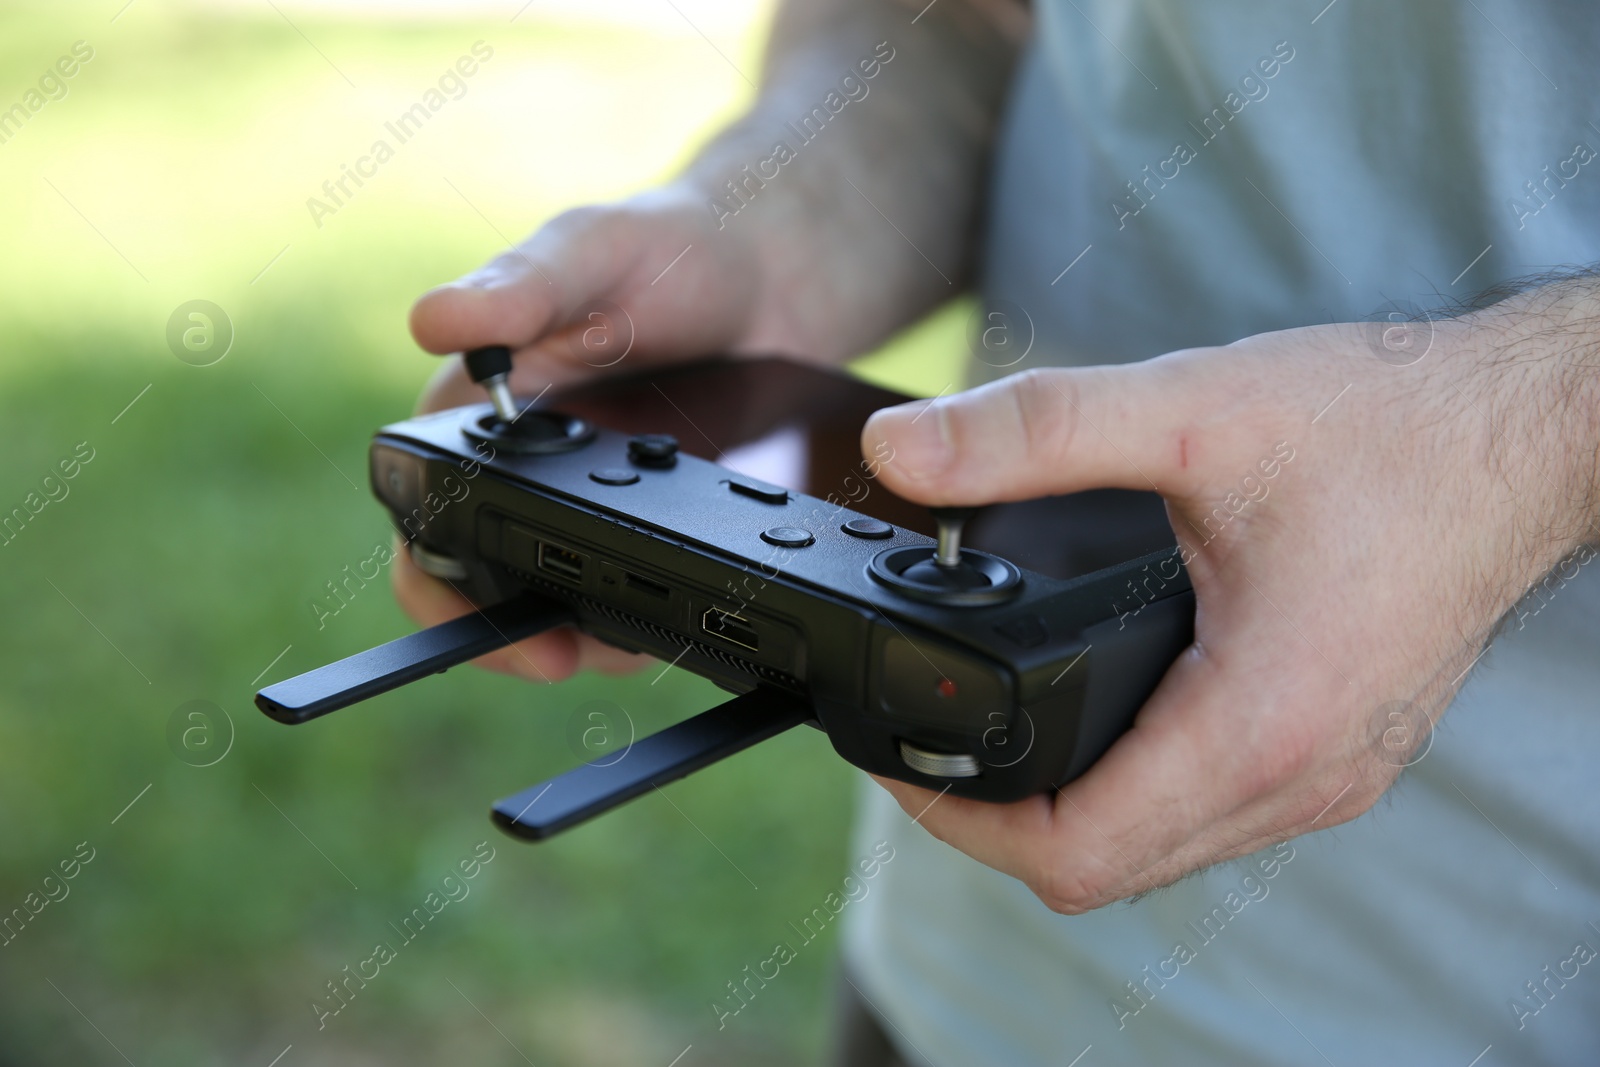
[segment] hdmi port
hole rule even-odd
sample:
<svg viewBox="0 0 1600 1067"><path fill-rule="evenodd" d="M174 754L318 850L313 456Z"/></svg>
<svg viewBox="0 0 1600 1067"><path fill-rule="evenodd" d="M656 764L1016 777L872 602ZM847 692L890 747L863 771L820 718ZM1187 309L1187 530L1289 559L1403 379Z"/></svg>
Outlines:
<svg viewBox="0 0 1600 1067"><path fill-rule="evenodd" d="M747 620L736 614L712 606L702 614L701 627L702 631L734 645L741 647L753 652L759 651L759 638L757 632Z"/></svg>
<svg viewBox="0 0 1600 1067"><path fill-rule="evenodd" d="M581 582L585 557L579 553L550 544L541 542L538 547L537 567L541 570L559 576L573 582Z"/></svg>

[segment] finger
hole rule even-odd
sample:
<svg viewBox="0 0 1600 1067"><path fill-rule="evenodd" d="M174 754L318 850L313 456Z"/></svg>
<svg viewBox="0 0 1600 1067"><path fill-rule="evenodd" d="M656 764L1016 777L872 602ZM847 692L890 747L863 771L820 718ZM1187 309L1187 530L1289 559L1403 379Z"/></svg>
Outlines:
<svg viewBox="0 0 1600 1067"><path fill-rule="evenodd" d="M1014 840L1041 842L1047 833L1051 816L1049 795L1041 794L1013 804L997 804L967 799L872 774L873 779L892 795L909 817L938 838L987 866L1022 878ZM1004 827L1005 833L996 833L996 827Z"/></svg>
<svg viewBox="0 0 1600 1067"><path fill-rule="evenodd" d="M1222 820L1212 824L1193 839L1184 850L1191 863L1208 865L1254 852L1297 835L1330 828L1352 820L1368 812L1402 772L1401 762L1379 738L1358 731L1353 737L1342 737L1343 744L1317 745L1317 756L1305 772L1290 776L1273 789L1252 798Z"/></svg>
<svg viewBox="0 0 1600 1067"><path fill-rule="evenodd" d="M658 662L655 658L647 654L631 652L584 634L578 634L578 671L593 670L611 676L622 676L634 673Z"/></svg>
<svg viewBox="0 0 1600 1067"><path fill-rule="evenodd" d="M553 278L553 265L538 263L528 252L508 253L464 277L425 292L412 307L409 322L412 335L422 348L438 355L493 344L524 345L547 332L560 312L562 297Z"/></svg>
<svg viewBox="0 0 1600 1067"><path fill-rule="evenodd" d="M918 821L936 837L1023 881L1054 910L1074 914L1168 884L1200 862L1189 861L1192 841L1297 771L1293 760L1262 725L1272 718L1269 708L1237 695L1250 689L1193 648L1174 664L1132 727L1087 773L1049 796L1009 805L984 804L946 796L927 808Z"/></svg>
<svg viewBox="0 0 1600 1067"><path fill-rule="evenodd" d="M623 239L628 217L608 208L591 207L572 210L551 221L522 243L461 278L424 293L411 309L410 324L413 335L422 348L440 355L495 343L522 348L564 325L582 301L606 294L636 264L639 242Z"/></svg>
<svg viewBox="0 0 1600 1067"><path fill-rule="evenodd" d="M576 633L568 628L560 628L519 641L473 660L473 665L535 681L552 682L566 679L580 668L580 649ZM392 568L392 581L397 602L406 613L424 626L431 626L457 618L477 609L467 598L445 583L421 571L412 561L402 545Z"/></svg>
<svg viewBox="0 0 1600 1067"><path fill-rule="evenodd" d="M1187 360L1166 357L1128 366L1031 371L945 398L908 403L876 412L862 431L863 455L893 457L883 464L883 477L889 490L928 504L972 504L1025 499L1104 486L1157 491L1170 496L1188 496L1217 452L1225 450L1228 420L1218 418L1219 373L1196 373Z"/></svg>

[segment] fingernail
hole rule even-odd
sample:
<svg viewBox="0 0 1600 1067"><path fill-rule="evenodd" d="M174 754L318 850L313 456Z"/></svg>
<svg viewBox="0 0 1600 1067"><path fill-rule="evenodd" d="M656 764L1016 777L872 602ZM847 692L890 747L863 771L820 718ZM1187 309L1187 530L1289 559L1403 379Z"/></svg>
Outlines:
<svg viewBox="0 0 1600 1067"><path fill-rule="evenodd" d="M873 444L875 451L880 445L892 453L892 465L912 479L923 480L939 475L951 465L955 455L949 438L948 416L945 402L938 400L916 401L881 411L873 418L872 429L879 440Z"/></svg>

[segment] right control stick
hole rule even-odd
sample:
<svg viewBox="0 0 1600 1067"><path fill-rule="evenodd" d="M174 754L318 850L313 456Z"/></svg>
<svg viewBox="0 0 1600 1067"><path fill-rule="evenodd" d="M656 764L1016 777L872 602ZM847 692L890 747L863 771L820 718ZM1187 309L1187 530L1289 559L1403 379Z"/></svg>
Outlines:
<svg viewBox="0 0 1600 1067"><path fill-rule="evenodd" d="M971 550L963 551L961 544L963 529L966 523L978 509L974 507L938 507L929 509L937 522L937 543L932 555L906 567L901 576L906 580L931 592L936 596L965 593L990 586L993 578L975 563L975 557Z"/></svg>
<svg viewBox="0 0 1600 1067"><path fill-rule="evenodd" d="M964 525L976 511L976 507L935 507L930 510L937 523L937 544L934 563L943 568L957 568L963 565L961 554L961 542Z"/></svg>

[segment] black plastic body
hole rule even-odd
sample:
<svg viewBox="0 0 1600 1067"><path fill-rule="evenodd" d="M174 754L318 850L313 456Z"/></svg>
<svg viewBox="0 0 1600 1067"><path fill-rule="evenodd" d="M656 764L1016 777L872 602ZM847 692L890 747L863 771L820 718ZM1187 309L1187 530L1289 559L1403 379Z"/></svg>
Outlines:
<svg viewBox="0 0 1600 1067"><path fill-rule="evenodd" d="M1175 548L1161 548L1084 575L1054 578L1023 567L1020 589L1002 604L949 607L908 598L869 576L870 561L885 550L934 545L926 534L901 524L909 513L927 517L874 484L869 463L831 500L793 491L780 504L729 486L758 471L730 469L689 453L691 448L720 455L738 442L708 436L685 411L696 406L695 377L825 381L832 395L852 392L878 406L898 398L838 375L775 361L722 364L612 386L611 397L660 393L688 426L638 425L639 407L606 409L592 388L556 398L551 405L597 424L595 437L568 452L521 456L468 437L462 427L479 425L489 405L437 413L384 427L373 440L371 482L404 537L463 564L468 577L457 585L480 604L496 604L530 592L566 606L578 627L612 644L657 655L739 694L760 686L789 694L809 707L841 756L865 770L972 798L1010 802L1066 782L1085 771L1127 727L1170 663L1192 639L1193 595ZM630 463L628 436L652 430L677 430L685 448L669 466ZM971 755L976 775L938 779L906 766L901 742L935 753ZM896 524L886 540L850 536L842 524L867 515ZM763 541L762 533L797 526L814 536L806 547L789 548ZM604 484L589 475L622 468L640 475L631 485ZM805 395L770 384L766 391L803 408ZM719 430L749 413L734 411L718 420ZM1128 543L1148 546L1148 532ZM985 512L970 525L981 532Z"/></svg>

